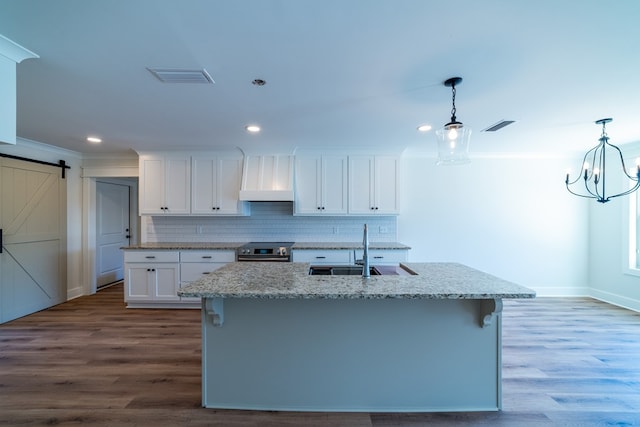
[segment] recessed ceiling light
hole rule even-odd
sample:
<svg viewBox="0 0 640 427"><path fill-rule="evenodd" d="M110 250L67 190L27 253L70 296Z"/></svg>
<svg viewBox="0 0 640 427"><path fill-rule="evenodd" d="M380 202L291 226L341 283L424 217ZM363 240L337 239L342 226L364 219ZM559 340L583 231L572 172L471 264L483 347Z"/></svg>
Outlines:
<svg viewBox="0 0 640 427"><path fill-rule="evenodd" d="M431 130L432 128L432 126L427 124L424 124L417 127L417 130L421 132L427 132Z"/></svg>
<svg viewBox="0 0 640 427"><path fill-rule="evenodd" d="M98 144L102 142L102 139L94 136L90 136L85 139L90 143L94 144Z"/></svg>
<svg viewBox="0 0 640 427"><path fill-rule="evenodd" d="M261 128L257 125L248 125L244 127L248 132L252 133L256 133L260 132Z"/></svg>

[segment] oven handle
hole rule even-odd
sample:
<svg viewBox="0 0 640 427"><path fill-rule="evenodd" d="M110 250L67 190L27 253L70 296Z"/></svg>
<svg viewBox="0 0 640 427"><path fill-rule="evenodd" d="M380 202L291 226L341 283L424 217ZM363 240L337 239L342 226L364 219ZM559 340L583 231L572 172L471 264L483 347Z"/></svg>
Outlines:
<svg viewBox="0 0 640 427"><path fill-rule="evenodd" d="M288 257L266 257L254 258L238 256L237 260L238 262L247 261L260 261L279 262L288 262L290 261Z"/></svg>

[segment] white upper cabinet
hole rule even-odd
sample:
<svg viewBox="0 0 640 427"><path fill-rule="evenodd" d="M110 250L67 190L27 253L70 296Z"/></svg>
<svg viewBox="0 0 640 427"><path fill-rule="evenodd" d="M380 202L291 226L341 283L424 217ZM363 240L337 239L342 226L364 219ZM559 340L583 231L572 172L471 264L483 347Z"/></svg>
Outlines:
<svg viewBox="0 0 640 427"><path fill-rule="evenodd" d="M242 159L216 156L194 156L192 160L192 188L191 213L195 215L247 215L249 211L248 202L240 202L239 197L240 187L242 176Z"/></svg>
<svg viewBox="0 0 640 427"><path fill-rule="evenodd" d="M349 156L349 193L348 210L349 214L362 215L399 215L399 193L400 159L395 156Z"/></svg>
<svg viewBox="0 0 640 427"><path fill-rule="evenodd" d="M139 163L139 181L140 189L139 194L140 214L153 215L182 215L190 213L191 160L189 156L152 154L145 154L140 156Z"/></svg>
<svg viewBox="0 0 640 427"><path fill-rule="evenodd" d="M294 210L295 215L344 215L348 213L347 204L347 169L348 165L347 156L296 156L295 179L296 194Z"/></svg>

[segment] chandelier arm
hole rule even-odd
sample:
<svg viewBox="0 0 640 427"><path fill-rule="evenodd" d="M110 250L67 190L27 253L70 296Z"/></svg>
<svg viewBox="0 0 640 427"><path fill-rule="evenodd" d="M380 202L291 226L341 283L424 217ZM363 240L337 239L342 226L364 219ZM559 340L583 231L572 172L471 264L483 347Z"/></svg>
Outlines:
<svg viewBox="0 0 640 427"><path fill-rule="evenodd" d="M605 173L606 165L606 149L601 139L601 143L598 148L598 149L594 155L594 166L593 170L594 178L594 190L599 199L607 199L606 194L606 177ZM597 157L597 164L599 173L595 174L596 155ZM602 195L600 192L601 189Z"/></svg>
<svg viewBox="0 0 640 427"><path fill-rule="evenodd" d="M577 183L579 181L584 178L584 164L587 163L588 156L593 152L599 147L599 145L592 148L584 155L580 168L580 172L577 176L575 180L569 182L569 175L567 172L566 180L565 182L569 185L573 185ZM591 179L592 175L592 171L590 174L588 170L586 171L589 173L586 178L587 180Z"/></svg>
<svg viewBox="0 0 640 427"><path fill-rule="evenodd" d="M573 192L569 186L570 184L566 186L567 190L572 194L576 196L582 197L585 198L597 198L596 196L592 195L586 195L574 192L574 190Z"/></svg>
<svg viewBox="0 0 640 427"><path fill-rule="evenodd" d="M633 187L626 191L615 195L609 196L607 199L623 196L630 194L634 192L639 188L640 188L640 182L636 182L636 183Z"/></svg>
<svg viewBox="0 0 640 427"><path fill-rule="evenodd" d="M606 145L616 150L620 159L623 171L628 178L632 180L637 181L639 180L639 175L637 170L636 175L637 176L631 176L627 171L626 165L624 159L624 157L619 147L609 143L607 140Z"/></svg>
<svg viewBox="0 0 640 427"><path fill-rule="evenodd" d="M587 163L586 160L590 154L592 155L591 160L592 169L585 169L584 176L584 184L586 192L591 195L590 197L600 200L603 198L598 191L598 185L597 176L595 176L595 172L596 166L600 167L600 161L599 150L601 147L601 143L588 151L585 155L585 161L583 164ZM593 177L594 183L595 192L589 187L589 183Z"/></svg>

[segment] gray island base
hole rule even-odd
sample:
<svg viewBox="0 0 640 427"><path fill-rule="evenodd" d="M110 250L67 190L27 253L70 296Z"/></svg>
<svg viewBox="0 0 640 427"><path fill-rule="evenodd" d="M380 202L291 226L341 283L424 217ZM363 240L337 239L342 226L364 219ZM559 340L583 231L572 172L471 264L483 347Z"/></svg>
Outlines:
<svg viewBox="0 0 640 427"><path fill-rule="evenodd" d="M376 276L366 279L355 276L308 276L309 263L232 263L183 289L181 295L202 297L202 405L208 408L301 411L425 412L430 411L495 411L501 409L501 311L503 298L533 298L536 294L531 290L459 264L443 263L405 263L417 276Z"/></svg>

